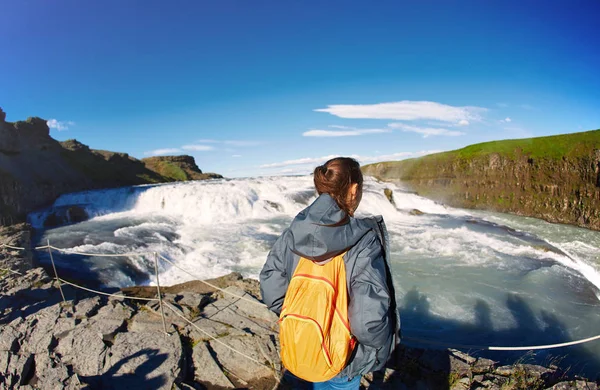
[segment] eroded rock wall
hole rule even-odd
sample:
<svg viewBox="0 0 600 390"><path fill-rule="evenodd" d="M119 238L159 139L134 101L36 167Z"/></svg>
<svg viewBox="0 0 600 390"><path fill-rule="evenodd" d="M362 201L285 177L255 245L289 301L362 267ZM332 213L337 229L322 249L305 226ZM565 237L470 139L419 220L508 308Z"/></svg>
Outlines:
<svg viewBox="0 0 600 390"><path fill-rule="evenodd" d="M186 173L180 177L164 174L143 162L132 157L127 154L93 149L75 140L59 142L50 137L49 128L45 120L35 117L13 123L5 121L6 115L0 108L0 226L23 222L27 214L35 209L48 206L61 194L86 190L181 180L197 180L221 176L213 174L202 174L191 156L177 156L169 163L177 170ZM179 163L183 169L178 168Z"/></svg>
<svg viewBox="0 0 600 390"><path fill-rule="evenodd" d="M484 209L540 218L550 222L570 224L600 231L600 131L585 132L585 143L574 136L572 145L562 150L560 155L546 155L542 152L534 152L531 147L521 147L515 140L513 149L507 151L476 153L448 152L405 161L372 164L364 167L364 173L385 180L399 180L421 195L455 207Z"/></svg>

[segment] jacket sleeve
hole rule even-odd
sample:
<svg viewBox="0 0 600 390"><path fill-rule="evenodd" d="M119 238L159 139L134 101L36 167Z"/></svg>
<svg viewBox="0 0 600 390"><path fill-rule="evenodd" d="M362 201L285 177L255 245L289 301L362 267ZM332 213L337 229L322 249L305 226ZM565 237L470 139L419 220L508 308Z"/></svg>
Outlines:
<svg viewBox="0 0 600 390"><path fill-rule="evenodd" d="M386 268L382 245L374 234L369 234L364 239L365 241L357 255L356 265L351 279L349 309L350 324L352 333L360 343L375 348L382 348L393 331L390 315L390 295L386 280Z"/></svg>
<svg viewBox="0 0 600 390"><path fill-rule="evenodd" d="M285 259L286 251L286 241L285 237L288 231L285 231L277 240L269 253L265 264L260 274L260 287L262 299L269 309L279 315L281 310L289 282L288 282Z"/></svg>

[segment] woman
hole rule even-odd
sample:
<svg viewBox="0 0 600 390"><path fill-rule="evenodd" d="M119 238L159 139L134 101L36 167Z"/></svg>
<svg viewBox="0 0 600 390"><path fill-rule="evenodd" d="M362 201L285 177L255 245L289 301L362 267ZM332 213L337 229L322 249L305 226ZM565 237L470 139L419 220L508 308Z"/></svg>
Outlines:
<svg viewBox="0 0 600 390"><path fill-rule="evenodd" d="M313 388L358 389L362 374L382 369L390 357L399 339L399 318L396 306L394 289L390 273L387 234L382 217L354 218L354 213L362 198L363 177L358 162L351 158L333 158L314 170L314 183L319 196L313 203L297 215L288 229L283 232L274 245L260 274L261 292L264 301L272 312L280 314L290 280L299 262L300 257L321 263L345 252L344 260L348 293L348 316L351 332L358 343L346 366L338 376L326 382L311 383L295 378L296 387Z"/></svg>

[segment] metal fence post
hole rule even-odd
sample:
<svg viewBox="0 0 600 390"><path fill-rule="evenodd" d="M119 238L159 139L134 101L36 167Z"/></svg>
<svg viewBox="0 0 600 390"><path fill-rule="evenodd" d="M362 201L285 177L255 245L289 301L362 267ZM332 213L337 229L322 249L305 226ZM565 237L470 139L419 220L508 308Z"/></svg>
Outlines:
<svg viewBox="0 0 600 390"><path fill-rule="evenodd" d="M52 265L58 285L63 301L66 305L66 300L62 289L61 282L59 279L58 275L53 258L52 251L49 240L48 238L47 243L47 247Z"/></svg>
<svg viewBox="0 0 600 390"><path fill-rule="evenodd" d="M157 288L159 303L162 319L164 332L168 335L165 319L164 313L160 288L158 269L158 256L157 252L154 252L154 260L155 272Z"/></svg>

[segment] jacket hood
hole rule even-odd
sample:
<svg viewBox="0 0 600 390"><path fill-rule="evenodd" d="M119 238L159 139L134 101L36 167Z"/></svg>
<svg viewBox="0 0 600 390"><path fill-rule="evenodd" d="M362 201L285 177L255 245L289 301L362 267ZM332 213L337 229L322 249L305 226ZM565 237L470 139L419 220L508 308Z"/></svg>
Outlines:
<svg viewBox="0 0 600 390"><path fill-rule="evenodd" d="M342 253L357 243L370 229L353 217L349 217L347 223L339 226L326 226L336 224L345 218L346 214L329 194L322 194L309 206L297 215L290 226L290 231L293 237L291 251L303 257L315 261L323 261Z"/></svg>

